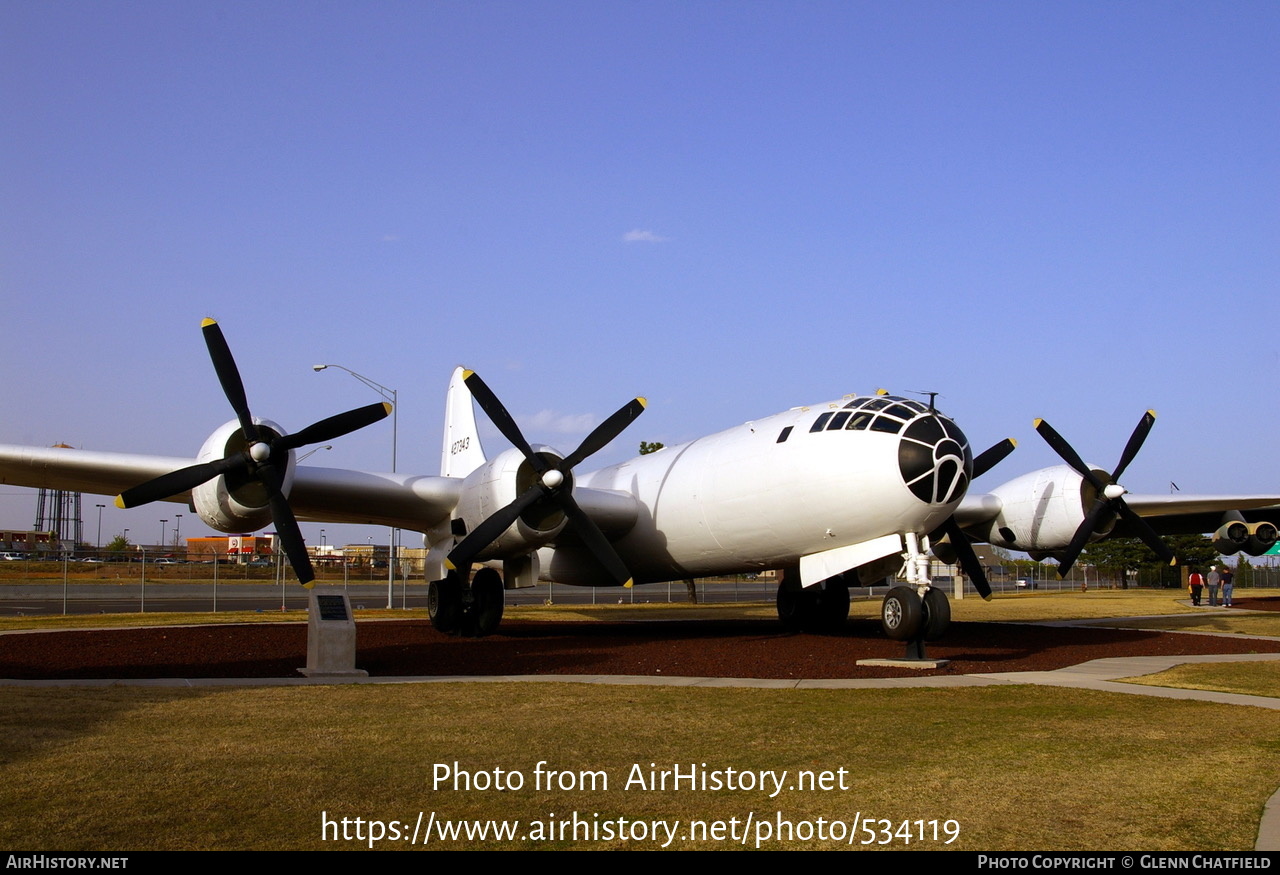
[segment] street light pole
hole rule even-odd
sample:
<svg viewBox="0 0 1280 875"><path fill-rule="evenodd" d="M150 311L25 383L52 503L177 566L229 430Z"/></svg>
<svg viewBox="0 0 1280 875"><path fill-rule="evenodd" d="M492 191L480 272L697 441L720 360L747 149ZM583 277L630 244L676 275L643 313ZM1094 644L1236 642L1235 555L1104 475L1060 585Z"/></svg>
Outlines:
<svg viewBox="0 0 1280 875"><path fill-rule="evenodd" d="M393 434L392 459L392 474L396 473L398 440L398 394L396 390L385 386L344 366L335 364L318 364L313 366L313 370L317 372L333 367L346 372L376 392L392 404ZM393 609L393 596L395 569L395 550L397 531L396 527L389 527L388 588L387 609Z"/></svg>

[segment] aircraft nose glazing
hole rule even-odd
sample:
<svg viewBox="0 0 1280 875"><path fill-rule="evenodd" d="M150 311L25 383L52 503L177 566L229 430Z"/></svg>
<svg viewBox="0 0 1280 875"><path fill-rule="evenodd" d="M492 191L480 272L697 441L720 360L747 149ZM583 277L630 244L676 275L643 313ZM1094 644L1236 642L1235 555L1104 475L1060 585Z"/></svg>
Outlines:
<svg viewBox="0 0 1280 875"><path fill-rule="evenodd" d="M945 417L931 413L914 419L904 431L899 447L899 468L904 481L916 497L927 504L942 505L957 501L963 497L973 472L973 459L968 440L957 426Z"/></svg>

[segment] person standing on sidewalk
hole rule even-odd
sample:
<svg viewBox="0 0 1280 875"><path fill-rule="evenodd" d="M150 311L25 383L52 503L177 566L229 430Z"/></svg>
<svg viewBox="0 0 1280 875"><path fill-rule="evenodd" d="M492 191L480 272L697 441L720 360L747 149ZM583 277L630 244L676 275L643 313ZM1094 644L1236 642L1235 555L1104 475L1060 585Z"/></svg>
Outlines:
<svg viewBox="0 0 1280 875"><path fill-rule="evenodd" d="M1224 607L1228 607L1232 606L1233 596L1233 585L1234 573L1230 567L1224 565L1221 573L1222 601Z"/></svg>
<svg viewBox="0 0 1280 875"><path fill-rule="evenodd" d="M1193 606L1200 606L1204 581L1203 576L1196 570L1192 568L1188 576L1188 582L1191 599Z"/></svg>

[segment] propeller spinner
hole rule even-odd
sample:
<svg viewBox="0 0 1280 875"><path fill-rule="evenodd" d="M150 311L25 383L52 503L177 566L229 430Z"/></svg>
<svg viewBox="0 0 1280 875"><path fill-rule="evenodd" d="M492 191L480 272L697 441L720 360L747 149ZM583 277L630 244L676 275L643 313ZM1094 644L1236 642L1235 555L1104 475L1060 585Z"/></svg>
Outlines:
<svg viewBox="0 0 1280 875"><path fill-rule="evenodd" d="M475 557L512 525L525 510L539 501L552 503L565 514L576 533L617 584L630 587L633 581L630 573L606 537L575 501L572 494L572 469L608 444L644 411L647 401L639 397L626 404L592 431L572 453L560 460L534 452L504 405L476 373L468 370L464 375L464 382L481 408L507 440L523 454L538 476L530 487L509 504L488 517L471 531L448 555L445 565L451 570L460 570L465 578Z"/></svg>
<svg viewBox="0 0 1280 875"><path fill-rule="evenodd" d="M287 459L287 453L302 446L329 441L381 420L390 413L391 404L379 403L359 408L321 420L295 433L282 436L262 433L253 420L239 372L221 329L215 320L206 318L202 323L202 330L217 376L241 426L246 448L220 459L173 471L121 493L115 500L118 507L131 508L190 490L220 475L241 470L251 479L260 482L266 489L273 522L287 556L300 582L309 588L315 576L299 527L282 489L282 472L276 465Z"/></svg>

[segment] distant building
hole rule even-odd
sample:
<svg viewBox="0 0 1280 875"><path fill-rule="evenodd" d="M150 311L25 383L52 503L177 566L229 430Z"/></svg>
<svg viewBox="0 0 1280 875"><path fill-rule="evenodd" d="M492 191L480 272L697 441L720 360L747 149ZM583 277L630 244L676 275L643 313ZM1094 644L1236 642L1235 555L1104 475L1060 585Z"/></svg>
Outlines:
<svg viewBox="0 0 1280 875"><path fill-rule="evenodd" d="M233 536L186 538L188 561L212 561L216 558L225 561L246 562L255 557L264 556L269 557L274 555L274 536L232 535Z"/></svg>
<svg viewBox="0 0 1280 875"><path fill-rule="evenodd" d="M74 543L60 541L55 531L0 531L0 551L31 554L42 553L57 553L67 549L74 549Z"/></svg>

